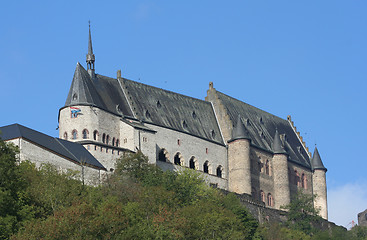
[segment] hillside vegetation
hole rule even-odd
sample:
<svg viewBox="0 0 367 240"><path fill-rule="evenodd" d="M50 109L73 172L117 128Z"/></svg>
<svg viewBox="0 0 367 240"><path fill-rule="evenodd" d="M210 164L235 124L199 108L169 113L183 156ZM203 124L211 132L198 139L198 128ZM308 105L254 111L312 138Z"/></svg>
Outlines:
<svg viewBox="0 0 367 240"><path fill-rule="evenodd" d="M141 153L127 154L117 162L115 172L98 187L86 186L76 179L74 172L61 173L52 166L45 165L38 169L30 162L18 163L16 159L17 148L0 140L0 239L191 239L366 239L367 232L365 228L357 227L348 232L340 228L324 232L314 229L311 223L318 220L312 214L313 209L306 208L308 199L301 195L289 207L289 222L285 224L259 225L233 194L224 195L218 190L208 187L199 173L188 169L180 172L164 172L155 166L148 164L147 158Z"/></svg>

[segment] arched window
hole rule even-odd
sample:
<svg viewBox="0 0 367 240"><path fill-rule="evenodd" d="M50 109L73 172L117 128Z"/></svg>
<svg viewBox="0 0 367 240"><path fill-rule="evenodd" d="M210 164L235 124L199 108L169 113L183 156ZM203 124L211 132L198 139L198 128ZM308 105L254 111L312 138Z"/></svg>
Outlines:
<svg viewBox="0 0 367 240"><path fill-rule="evenodd" d="M85 129L82 131L83 139L88 139L89 135L89 133L87 129Z"/></svg>
<svg viewBox="0 0 367 240"><path fill-rule="evenodd" d="M302 188L307 189L307 179L305 174L303 173L302 172L302 176L301 180L302 184Z"/></svg>
<svg viewBox="0 0 367 240"><path fill-rule="evenodd" d="M189 162L189 168L192 169L196 169L195 166L195 159L196 158L192 157Z"/></svg>
<svg viewBox="0 0 367 240"><path fill-rule="evenodd" d="M301 186L300 182L300 178L299 174L297 170L295 170L295 174L294 179L295 179L295 183L299 188Z"/></svg>
<svg viewBox="0 0 367 240"><path fill-rule="evenodd" d="M270 176L270 167L269 160L266 160L265 167L265 173Z"/></svg>
<svg viewBox="0 0 367 240"><path fill-rule="evenodd" d="M262 172L260 173L264 172L264 165L261 160L260 157L258 163L259 172Z"/></svg>
<svg viewBox="0 0 367 240"><path fill-rule="evenodd" d="M165 149L161 149L158 155L158 161L167 162L168 162L168 158L167 156L168 154L166 150Z"/></svg>
<svg viewBox="0 0 367 240"><path fill-rule="evenodd" d="M106 134L104 133L103 132L102 138L102 142L105 143L106 138Z"/></svg>
<svg viewBox="0 0 367 240"><path fill-rule="evenodd" d="M68 135L67 132L64 132L64 139L67 140L68 139Z"/></svg>
<svg viewBox="0 0 367 240"><path fill-rule="evenodd" d="M270 192L267 197L267 202L268 206L271 206L271 208L274 204L273 198Z"/></svg>
<svg viewBox="0 0 367 240"><path fill-rule="evenodd" d="M78 135L77 137L77 130L74 129L72 132L72 138L73 140L77 139Z"/></svg>
<svg viewBox="0 0 367 240"><path fill-rule="evenodd" d="M119 140L117 138L116 142L115 146L116 144L116 147L119 147Z"/></svg>
<svg viewBox="0 0 367 240"><path fill-rule="evenodd" d="M265 194L261 189L260 192L260 200L265 203Z"/></svg>
<svg viewBox="0 0 367 240"><path fill-rule="evenodd" d="M181 165L181 162L180 153L177 153L174 157L174 164L177 165Z"/></svg>
<svg viewBox="0 0 367 240"><path fill-rule="evenodd" d="M109 144L109 140L110 138L108 134L106 137L106 144Z"/></svg>
<svg viewBox="0 0 367 240"><path fill-rule="evenodd" d="M96 140L98 139L99 134L97 130L94 130L93 135L93 139Z"/></svg>
<svg viewBox="0 0 367 240"><path fill-rule="evenodd" d="M216 170L216 176L222 178L222 173L223 169L222 166L218 166Z"/></svg>
<svg viewBox="0 0 367 240"><path fill-rule="evenodd" d="M209 173L209 163L207 160L203 165L203 172L205 173Z"/></svg>
<svg viewBox="0 0 367 240"><path fill-rule="evenodd" d="M115 138L113 138L112 141L112 146L115 146Z"/></svg>

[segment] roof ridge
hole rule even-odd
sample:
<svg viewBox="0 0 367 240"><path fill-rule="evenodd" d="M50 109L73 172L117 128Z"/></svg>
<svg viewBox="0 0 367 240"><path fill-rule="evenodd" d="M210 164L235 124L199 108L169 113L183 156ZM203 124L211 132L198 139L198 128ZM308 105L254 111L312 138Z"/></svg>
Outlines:
<svg viewBox="0 0 367 240"><path fill-rule="evenodd" d="M59 141L59 138L54 138L56 141L57 142L69 153L76 159L73 159L80 163L77 157L67 148Z"/></svg>
<svg viewBox="0 0 367 240"><path fill-rule="evenodd" d="M226 94L216 90L218 94L219 93L222 94L227 97L228 97L237 101L245 104L257 110L259 110L259 111L264 113L267 114L271 115L285 122L289 122L287 120L271 113L261 109L245 102L236 98L230 96Z"/></svg>

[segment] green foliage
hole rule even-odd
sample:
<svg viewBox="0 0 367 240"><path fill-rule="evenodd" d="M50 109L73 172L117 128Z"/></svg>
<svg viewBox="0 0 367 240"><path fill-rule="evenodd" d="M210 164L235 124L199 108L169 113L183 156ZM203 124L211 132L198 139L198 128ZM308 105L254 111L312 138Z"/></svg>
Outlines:
<svg viewBox="0 0 367 240"><path fill-rule="evenodd" d="M288 219L287 223L288 227L293 229L302 231L309 235L317 231L312 227L319 223L321 219L318 215L318 210L314 208L313 202L313 198L311 195L305 194L302 192L298 192L296 196L292 199L289 205L282 207L287 210L287 215Z"/></svg>

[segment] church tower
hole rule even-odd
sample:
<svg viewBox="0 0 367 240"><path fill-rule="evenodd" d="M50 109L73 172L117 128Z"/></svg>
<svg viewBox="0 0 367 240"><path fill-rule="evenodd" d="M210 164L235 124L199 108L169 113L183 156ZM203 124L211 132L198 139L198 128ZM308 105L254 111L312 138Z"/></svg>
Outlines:
<svg viewBox="0 0 367 240"><path fill-rule="evenodd" d="M327 169L324 166L317 148L316 146L315 148L312 160L312 166L313 172L312 176L313 182L313 194L316 196L314 200L314 207L320 209L320 216L325 219L328 219L327 204L327 198L326 177L326 173Z"/></svg>
<svg viewBox="0 0 367 240"><path fill-rule="evenodd" d="M250 145L251 141L246 129L242 122L240 114L238 115L237 122L233 129L232 134L232 138L228 142L228 178L229 190L240 194L244 193L251 194L251 172L250 149Z"/></svg>
<svg viewBox="0 0 367 240"><path fill-rule="evenodd" d="M89 35L88 50L88 54L86 55L87 69L88 72L91 77L94 77L95 71L95 55L93 54L92 41L91 37L90 20L89 23Z"/></svg>
<svg viewBox="0 0 367 240"><path fill-rule="evenodd" d="M277 129L276 129L272 147L274 155L273 156L274 181L275 201L274 207L278 209L282 206L288 205L290 202L290 188L289 184L288 163L288 154L282 146L280 136Z"/></svg>

